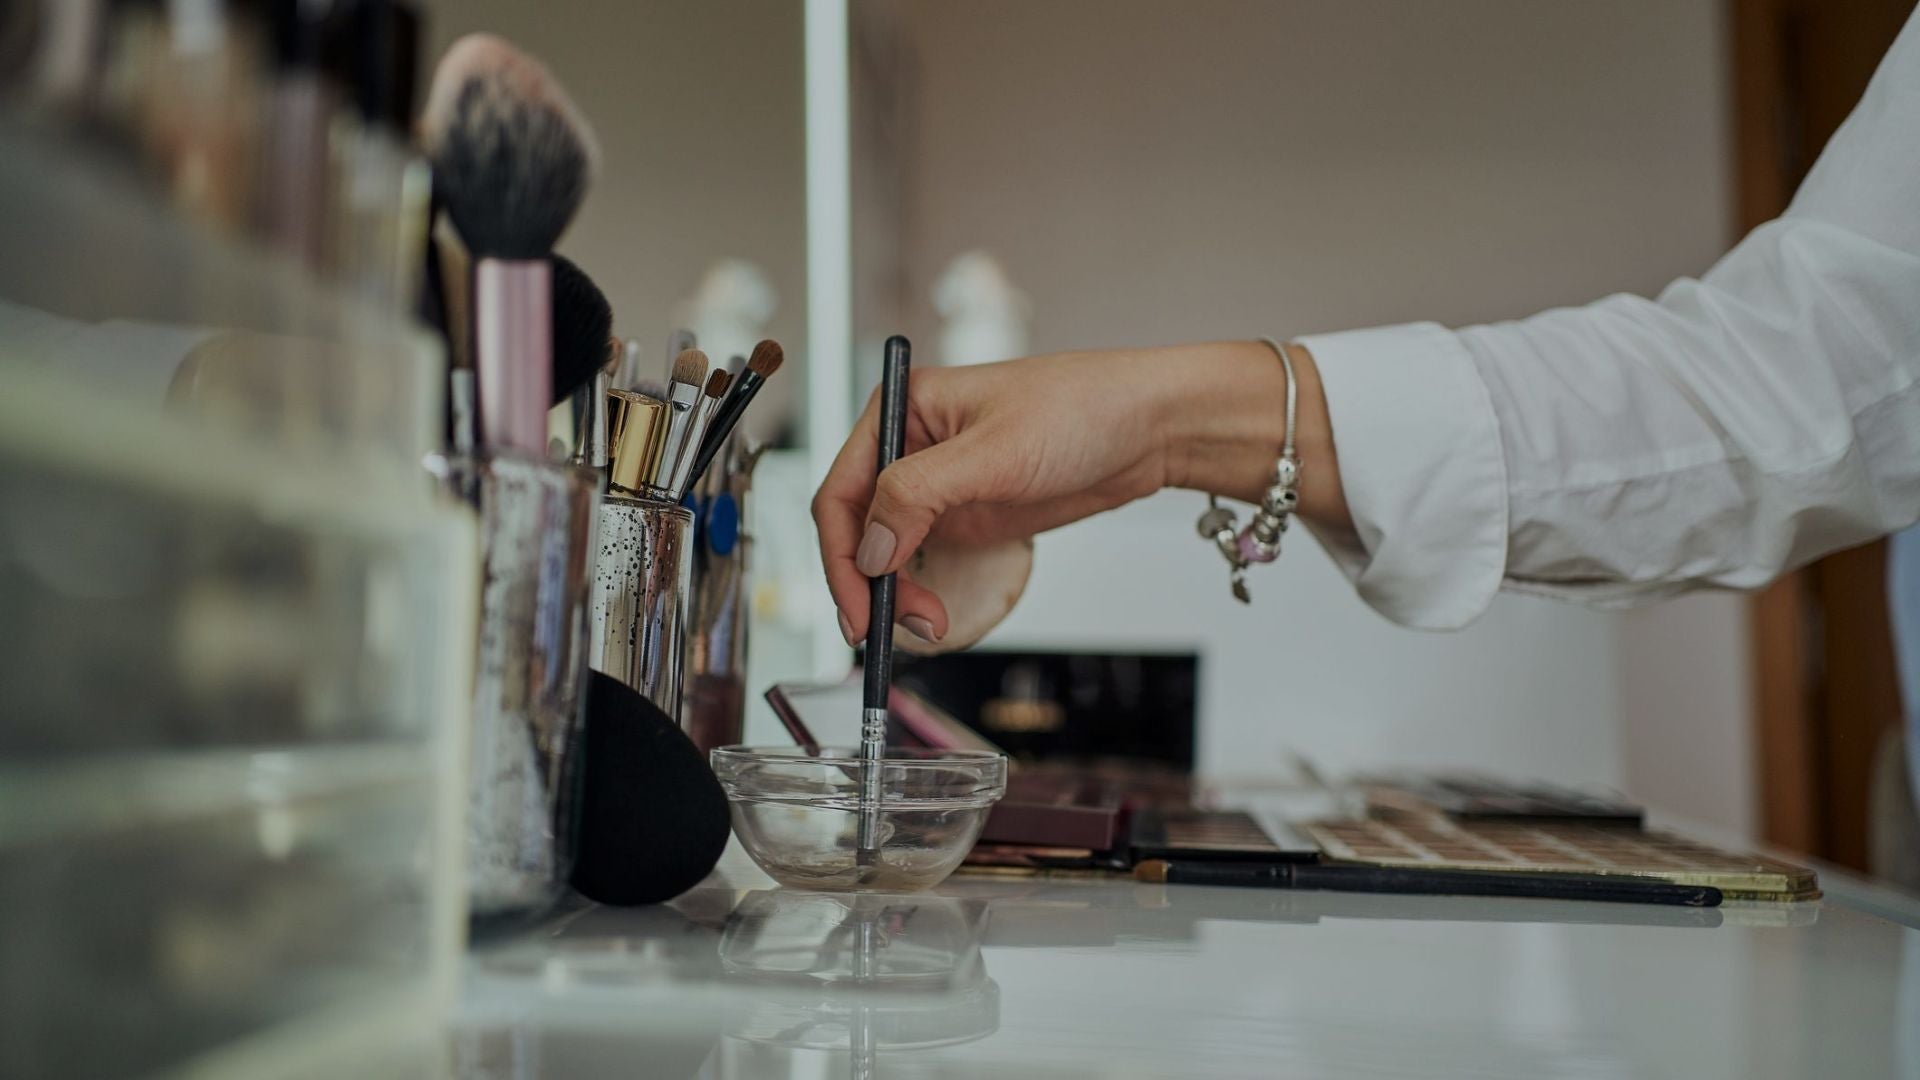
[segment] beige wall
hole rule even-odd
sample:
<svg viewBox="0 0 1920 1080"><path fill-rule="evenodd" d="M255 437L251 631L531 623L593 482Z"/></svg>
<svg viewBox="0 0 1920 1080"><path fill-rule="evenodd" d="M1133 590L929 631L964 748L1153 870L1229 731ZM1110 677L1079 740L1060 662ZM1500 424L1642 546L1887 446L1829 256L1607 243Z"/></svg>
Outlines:
<svg viewBox="0 0 1920 1080"><path fill-rule="evenodd" d="M430 58L463 33L480 30L502 34L546 61L597 130L603 152L601 177L559 248L589 272L614 304L616 333L639 337L665 373L665 344L677 303L690 295L712 261L729 256L745 258L766 269L781 299L767 332L787 346L791 375L769 383L748 419L763 435L787 409L796 407L805 339L805 227L802 21L800 3L782 0L427 0Z"/></svg>
<svg viewBox="0 0 1920 1080"><path fill-rule="evenodd" d="M1461 323L1510 317L1619 290L1651 292L1674 276L1702 271L1727 244L1730 212L1723 33L1719 0L1628 0L1600 5L1507 0L1182 0L855 0L870 22L896 25L910 55L898 90L911 105L901 216L906 330L930 346L937 338L926 295L947 259L976 246L995 253L1033 300L1036 350L1316 331L1413 319ZM1326 560L1306 541L1255 579L1256 607L1243 611L1228 601L1218 560L1191 536L1198 496L1166 495L1042 540L1036 585L998 642L1196 645L1207 652L1202 763L1218 771L1262 768L1293 747L1336 767L1393 760L1480 763L1574 780L1614 782L1737 830L1750 826L1738 606L1725 598L1620 617L1507 597L1474 629L1441 637L1398 631L1363 609Z"/></svg>

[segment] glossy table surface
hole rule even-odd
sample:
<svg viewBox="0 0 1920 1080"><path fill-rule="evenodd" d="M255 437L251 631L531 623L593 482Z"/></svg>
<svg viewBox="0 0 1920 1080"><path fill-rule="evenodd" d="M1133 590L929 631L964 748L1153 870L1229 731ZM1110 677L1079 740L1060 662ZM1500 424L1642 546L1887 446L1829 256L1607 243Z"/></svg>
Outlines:
<svg viewBox="0 0 1920 1080"><path fill-rule="evenodd" d="M630 910L576 904L527 933L477 947L467 960L455 1054L462 1075L508 1078L649 1077L1366 1077L1557 1078L1920 1077L1920 904L1827 872L1825 901L1788 905L1732 904L1711 910L1539 901L1401 897L1137 884L1130 881L952 879L928 894L859 897L781 890L733 848L710 881L670 905Z"/></svg>

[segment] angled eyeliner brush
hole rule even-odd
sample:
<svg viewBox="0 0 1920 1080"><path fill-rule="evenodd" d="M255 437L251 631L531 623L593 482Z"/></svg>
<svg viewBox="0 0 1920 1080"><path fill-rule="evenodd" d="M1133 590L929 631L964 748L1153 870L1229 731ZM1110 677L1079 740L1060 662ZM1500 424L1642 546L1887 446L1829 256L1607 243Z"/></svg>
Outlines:
<svg viewBox="0 0 1920 1080"><path fill-rule="evenodd" d="M896 575L891 573L870 580L870 617L865 651L860 773L861 789L857 837L856 866L867 867L878 864L879 818L882 789L881 763L888 713L896 599ZM906 338L896 334L886 341L879 416L877 476L904 455L911 346Z"/></svg>

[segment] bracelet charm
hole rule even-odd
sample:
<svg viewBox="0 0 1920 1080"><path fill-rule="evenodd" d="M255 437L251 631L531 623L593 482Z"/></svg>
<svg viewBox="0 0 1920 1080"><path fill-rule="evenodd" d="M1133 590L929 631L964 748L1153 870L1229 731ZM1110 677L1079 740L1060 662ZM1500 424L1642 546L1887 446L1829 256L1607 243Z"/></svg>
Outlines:
<svg viewBox="0 0 1920 1080"><path fill-rule="evenodd" d="M1229 565L1231 594L1242 603L1250 603L1250 594L1245 581L1245 571L1250 565L1275 561L1281 553L1282 540L1298 502L1298 488L1301 466L1294 449L1296 386L1290 357L1284 348L1270 339L1261 339L1278 354L1286 374L1286 428L1269 486L1248 525L1239 529L1235 513L1209 494L1209 506L1196 523L1198 533L1213 542Z"/></svg>

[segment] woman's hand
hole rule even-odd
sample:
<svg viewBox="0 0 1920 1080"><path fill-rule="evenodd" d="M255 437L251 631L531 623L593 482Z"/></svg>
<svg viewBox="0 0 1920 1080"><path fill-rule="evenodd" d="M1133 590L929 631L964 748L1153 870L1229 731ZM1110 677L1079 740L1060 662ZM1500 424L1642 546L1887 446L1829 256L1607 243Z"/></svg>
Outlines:
<svg viewBox="0 0 1920 1080"><path fill-rule="evenodd" d="M1141 350L1068 353L973 367L915 369L910 381L906 455L877 478L877 396L871 399L812 502L827 578L849 643L866 634L869 578L899 570L930 535L955 544L986 544L1027 537L1117 507L1170 486L1196 487L1244 499L1257 499L1265 487L1284 431L1285 374L1265 344L1237 342ZM1296 347L1292 353L1300 386L1299 440L1303 459L1302 508L1331 508L1339 488L1318 380L1309 356ZM931 642L947 633L949 617L940 598L901 575L897 601L900 623Z"/></svg>

